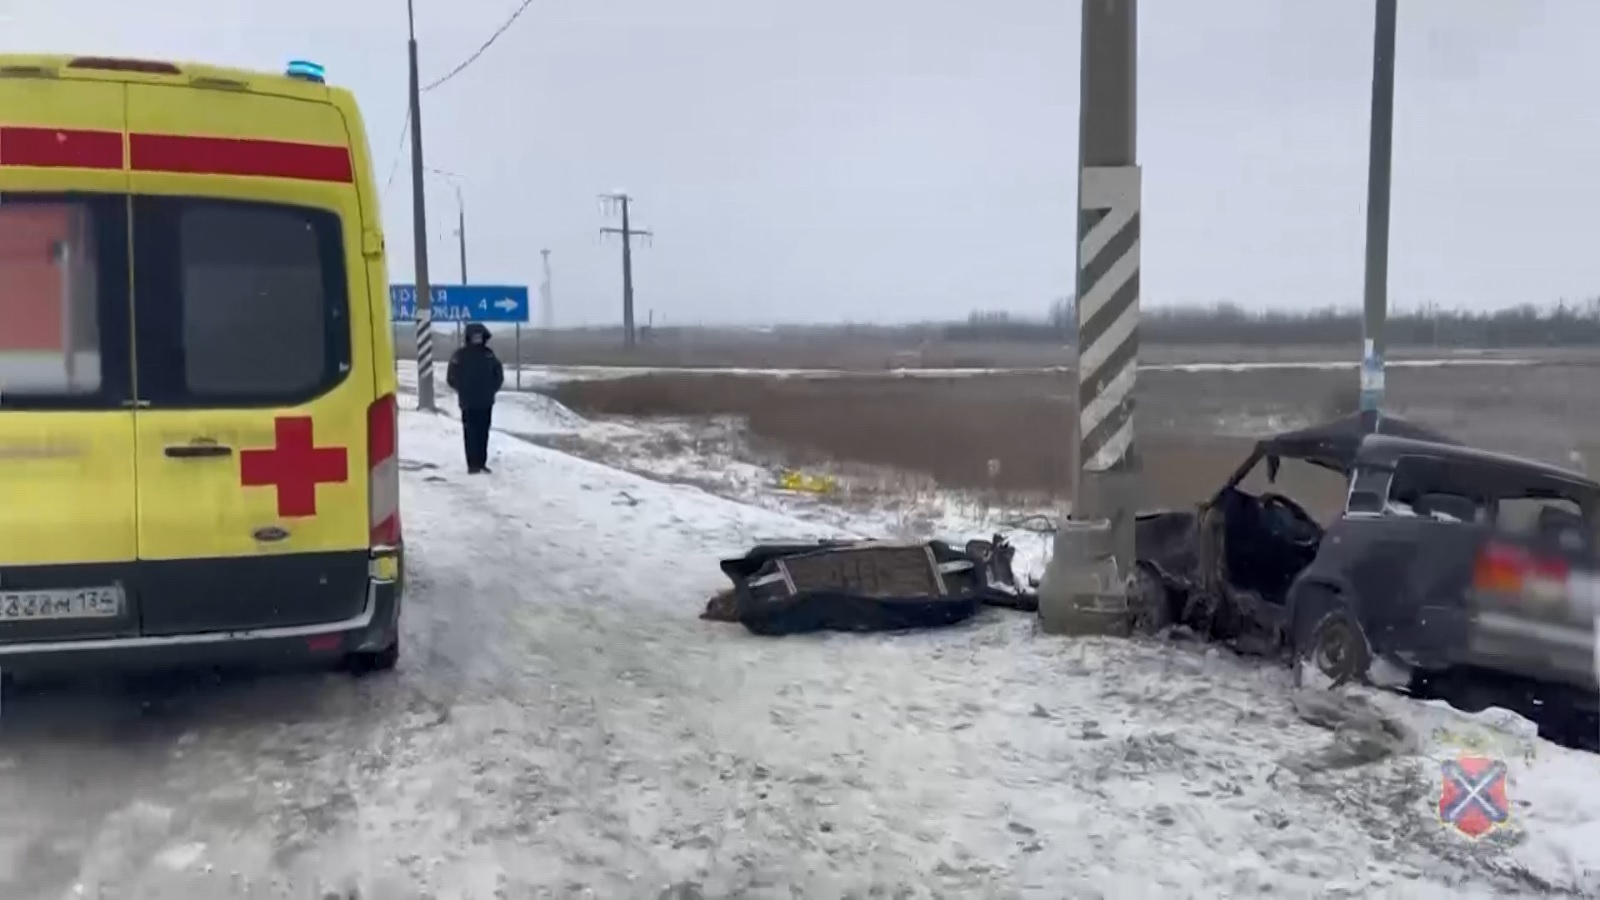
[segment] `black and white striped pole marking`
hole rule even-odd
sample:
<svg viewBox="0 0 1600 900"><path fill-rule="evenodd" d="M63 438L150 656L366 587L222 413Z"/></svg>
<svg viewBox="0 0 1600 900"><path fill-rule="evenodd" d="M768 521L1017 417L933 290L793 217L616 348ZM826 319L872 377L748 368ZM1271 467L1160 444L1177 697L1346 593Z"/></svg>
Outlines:
<svg viewBox="0 0 1600 900"><path fill-rule="evenodd" d="M1084 168L1080 196L1079 298L1077 302L1079 407L1079 459L1085 473L1110 473L1137 469L1133 418L1138 349L1140 265L1140 168L1135 165Z"/></svg>
<svg viewBox="0 0 1600 900"><path fill-rule="evenodd" d="M415 329L419 395L423 384L432 386L433 382L433 338L431 324L431 308L425 308L419 303L417 307Z"/></svg>

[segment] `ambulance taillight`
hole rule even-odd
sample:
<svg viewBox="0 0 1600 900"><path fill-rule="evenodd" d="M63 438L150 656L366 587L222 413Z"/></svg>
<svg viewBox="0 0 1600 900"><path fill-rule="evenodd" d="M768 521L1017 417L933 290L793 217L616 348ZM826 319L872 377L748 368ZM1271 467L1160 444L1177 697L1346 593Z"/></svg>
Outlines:
<svg viewBox="0 0 1600 900"><path fill-rule="evenodd" d="M396 395L386 394L372 403L368 410L369 527L371 547L386 549L398 547L401 542L401 530L399 505L398 406Z"/></svg>

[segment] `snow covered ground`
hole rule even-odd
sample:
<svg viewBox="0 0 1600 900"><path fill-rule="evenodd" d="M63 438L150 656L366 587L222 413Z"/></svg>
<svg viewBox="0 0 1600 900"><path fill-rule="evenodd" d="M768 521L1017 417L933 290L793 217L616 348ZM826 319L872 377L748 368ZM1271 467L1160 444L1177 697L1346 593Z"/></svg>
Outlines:
<svg viewBox="0 0 1600 900"><path fill-rule="evenodd" d="M696 616L723 581L715 561L761 539L835 534L844 520L810 519L619 471L503 435L494 440L492 477L463 475L459 431L450 416L402 414L403 495L410 573L401 670L390 677L299 676L133 688L82 686L12 699L0 721L0 898L287 898L758 897L1389 897L1594 896L1600 893L1600 761L1530 738L1522 721L1494 714L1471 717L1377 693L1291 692L1286 674L1201 646L1042 637L1029 616L993 609L966 626L929 633L764 639ZM1455 837L1436 820L1440 760L1461 746L1486 747L1511 765L1512 826L1478 843ZM583 426L562 409L504 408L501 425Z"/></svg>
<svg viewBox="0 0 1600 900"><path fill-rule="evenodd" d="M1028 498L1008 498L942 490L924 478L865 467L824 473L836 477L836 488L829 496L780 488L778 482L782 469L770 460L753 460L740 423L730 418L711 421L658 419L590 421L541 393L505 391L495 409L495 428L504 435L561 449L659 481L696 486L718 496L822 523L847 533L919 539L930 534L958 540L1001 533L1017 547L1016 567L1020 576L1041 575L1049 547L1048 535L1040 532L1064 511ZM452 417L457 416L454 399L441 380L436 402ZM416 367L402 363L400 378L403 390L415 391Z"/></svg>
<svg viewBox="0 0 1600 900"><path fill-rule="evenodd" d="M946 813L966 820L987 876L967 882L934 879L936 889L1026 896L1095 895L1317 894L1327 885L1352 895L1427 896L1430 884L1455 893L1600 894L1600 791L1592 789L1600 759L1540 741L1526 722L1499 711L1475 715L1364 690L1340 694L1334 706L1348 721L1331 730L1310 725L1305 705L1326 705L1326 695L1294 695L1282 674L1207 648L1163 648L1126 642L1065 642L1039 637L1026 617L995 612L970 629L923 635L752 643L777 670L766 676L779 695L825 696L849 728L830 722L800 740L834 742L821 756L879 745L875 763L888 764L900 720L919 721L910 766L926 791L988 799L989 813L976 813L947 798ZM691 482L826 527L859 534L902 533L920 528L954 538L980 534L1028 510L997 510L957 497L922 496L912 503L936 514L872 513L773 488L771 470L732 458L697 455L691 434L680 434L680 454L638 454L627 463L658 480ZM1508 759L1517 814L1512 828L1476 845L1451 835L1436 819L1440 760L1473 749ZM587 421L543 396L513 394L497 411L500 428L523 436L577 435L626 447L645 438L642 426ZM1374 764L1353 764L1380 721L1402 736L1379 741L1391 754ZM1030 839L1001 851L996 832L1003 818L1007 835L1054 834L1037 850L1051 861L1034 860ZM1015 532L1025 570L1042 566L1044 542ZM761 734L744 735L754 753L769 740L790 747L795 733ZM496 446L511 458L544 450L502 437ZM888 810L891 791L872 781L873 805ZM925 846L926 864L941 872L954 864ZM966 783L965 787L937 786L939 767ZM808 670L843 653L862 670L850 674L839 661ZM660 484L689 503L691 489ZM807 719L830 719L822 710L805 709ZM896 884L847 880L816 885ZM703 594L721 584L709 573ZM969 764L946 766L948 756Z"/></svg>

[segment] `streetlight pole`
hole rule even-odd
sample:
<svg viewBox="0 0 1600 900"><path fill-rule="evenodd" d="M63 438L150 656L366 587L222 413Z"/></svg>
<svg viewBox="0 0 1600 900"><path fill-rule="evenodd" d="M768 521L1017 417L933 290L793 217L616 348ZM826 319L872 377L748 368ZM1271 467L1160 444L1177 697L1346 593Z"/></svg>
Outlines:
<svg viewBox="0 0 1600 900"><path fill-rule="evenodd" d="M460 280L463 285L468 284L467 265L467 247L465 235L465 210L462 177L458 173L434 167L428 167L427 172L445 179L450 185L454 191L458 206L458 225L455 233L458 238L460 262Z"/></svg>
<svg viewBox="0 0 1600 900"><path fill-rule="evenodd" d="M452 181L458 203L458 226L456 232L459 250L460 283L464 286L468 284L467 263L467 251L465 229L464 198L459 182ZM464 324L458 321L456 332L456 341L458 346L464 345Z"/></svg>
<svg viewBox="0 0 1600 900"><path fill-rule="evenodd" d="M1369 432L1377 430L1385 388L1384 366L1386 349L1387 290L1391 192L1397 0L1377 0L1376 6L1369 136L1369 176L1368 180L1362 356L1360 375L1360 408L1364 426Z"/></svg>
<svg viewBox="0 0 1600 900"><path fill-rule="evenodd" d="M464 200L461 176L457 173L429 166L426 170L428 173L445 179L453 189L458 203L458 225L455 233L458 238L460 264L460 282L463 286L468 284L467 265L467 251L465 233L465 223ZM460 346L463 342L464 322L457 321L455 332L456 345Z"/></svg>
<svg viewBox="0 0 1600 900"><path fill-rule="evenodd" d="M459 245L461 282L464 286L469 283L467 271L467 245L465 233L465 222L464 201L462 191L458 184L455 188L458 202L458 224L457 233Z"/></svg>
<svg viewBox="0 0 1600 900"><path fill-rule="evenodd" d="M413 209L416 300L416 349L418 372L418 408L430 412L436 412L431 319L431 287L428 270L428 235L426 223L426 205L423 181L424 164L420 102L420 87L417 42L415 36L413 0L407 0L408 26L409 96L411 128L411 156L413 183Z"/></svg>

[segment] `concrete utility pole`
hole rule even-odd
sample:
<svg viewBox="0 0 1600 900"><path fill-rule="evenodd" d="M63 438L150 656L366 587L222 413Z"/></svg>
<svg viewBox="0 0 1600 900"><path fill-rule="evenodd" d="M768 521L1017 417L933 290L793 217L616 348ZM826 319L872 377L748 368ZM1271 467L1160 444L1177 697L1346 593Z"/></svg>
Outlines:
<svg viewBox="0 0 1600 900"><path fill-rule="evenodd" d="M555 319L553 301L553 286L550 259L551 250L544 248L541 252L543 271L543 276L540 290L541 308L541 323L543 328L547 330L554 328Z"/></svg>
<svg viewBox="0 0 1600 900"><path fill-rule="evenodd" d="M1079 143L1079 200L1076 299L1078 397L1076 430L1078 471L1072 521L1063 521L1040 591L1041 622L1048 631L1082 633L1122 630L1128 618L1126 584L1135 567L1134 520L1140 501L1140 464L1134 437L1134 408L1139 326L1141 173L1137 161L1137 0L1082 0Z"/></svg>
<svg viewBox="0 0 1600 900"><path fill-rule="evenodd" d="M636 345L636 339L631 254L633 237L642 237L648 241L653 235L651 231L632 228L630 221L630 206L632 198L624 192L616 191L600 196L603 202L620 208L621 227L604 227L600 229L602 235L613 234L621 236L622 246L623 302L623 323L625 348L633 349Z"/></svg>
<svg viewBox="0 0 1600 900"><path fill-rule="evenodd" d="M413 181L415 279L416 291L416 351L418 371L418 408L425 411L436 411L431 320L431 287L428 270L428 239L425 194L423 182L424 165L420 103L420 89L417 42L415 38L413 0L407 0L408 21L409 93L411 129L411 157Z"/></svg>
<svg viewBox="0 0 1600 900"><path fill-rule="evenodd" d="M1388 259L1389 246L1397 7L1397 0L1377 0L1376 8L1369 138L1369 179L1368 184L1362 357L1360 375L1360 407L1363 421L1369 431L1376 430L1385 391L1385 372Z"/></svg>

